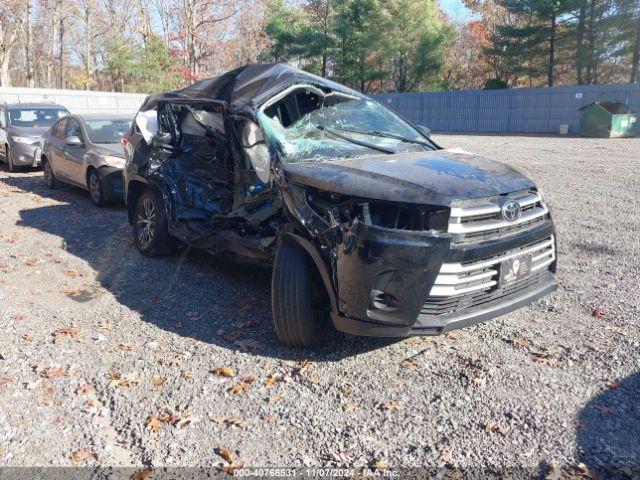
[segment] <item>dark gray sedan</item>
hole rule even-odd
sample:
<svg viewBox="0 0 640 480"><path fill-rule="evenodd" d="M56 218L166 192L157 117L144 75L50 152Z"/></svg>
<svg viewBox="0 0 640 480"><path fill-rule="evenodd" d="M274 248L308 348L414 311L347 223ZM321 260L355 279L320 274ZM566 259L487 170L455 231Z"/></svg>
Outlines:
<svg viewBox="0 0 640 480"><path fill-rule="evenodd" d="M68 110L62 106L51 103L18 103L14 104L0 104L0 159L6 163L8 170L12 172L23 166L38 166L40 158L39 151L41 143L41 137L50 126L60 118L69 114Z"/></svg>
<svg viewBox="0 0 640 480"><path fill-rule="evenodd" d="M41 158L46 184L53 189L65 183L81 187L89 191L93 203L101 207L109 201L118 201L122 199L122 170L125 164L124 152L121 138L130 128L133 116L123 115L92 114L90 115L73 115L60 119L43 137Z"/></svg>

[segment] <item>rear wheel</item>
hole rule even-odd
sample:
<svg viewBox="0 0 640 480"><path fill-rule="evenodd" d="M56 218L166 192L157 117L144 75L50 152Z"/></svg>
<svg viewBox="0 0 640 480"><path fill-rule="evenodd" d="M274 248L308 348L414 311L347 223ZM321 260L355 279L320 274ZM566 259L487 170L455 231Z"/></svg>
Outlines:
<svg viewBox="0 0 640 480"><path fill-rule="evenodd" d="M96 206L103 207L106 203L104 196L104 192L101 180L100 179L96 170L92 168L89 172L87 178L87 185L90 195L92 201Z"/></svg>
<svg viewBox="0 0 640 480"><path fill-rule="evenodd" d="M55 189L60 187L61 183L56 177L54 173L50 163L48 159L44 158L42 160L42 165L44 177L45 184L51 189Z"/></svg>
<svg viewBox="0 0 640 480"><path fill-rule="evenodd" d="M272 308L275 330L281 342L289 346L304 347L319 343L325 338L330 325L330 307L328 296L318 271L311 258L303 248L294 242L285 238L279 246L274 265L272 277Z"/></svg>
<svg viewBox="0 0 640 480"><path fill-rule="evenodd" d="M174 242L168 232L168 220L163 202L159 194L152 190L146 189L139 197L136 206L133 228L134 234L134 243L136 247L143 255L152 257L170 254L173 249Z"/></svg>

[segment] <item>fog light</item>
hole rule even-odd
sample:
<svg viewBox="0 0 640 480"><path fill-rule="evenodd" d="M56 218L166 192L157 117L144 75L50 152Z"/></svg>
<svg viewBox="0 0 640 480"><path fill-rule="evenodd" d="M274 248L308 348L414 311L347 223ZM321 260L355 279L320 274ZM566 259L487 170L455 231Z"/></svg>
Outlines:
<svg viewBox="0 0 640 480"><path fill-rule="evenodd" d="M24 155L20 155L18 158L20 162L24 162L25 161L25 157Z"/></svg>
<svg viewBox="0 0 640 480"><path fill-rule="evenodd" d="M398 310L398 303L396 299L391 295L387 293L377 290L373 290L371 296L371 304L373 308L384 311L389 312L393 312Z"/></svg>

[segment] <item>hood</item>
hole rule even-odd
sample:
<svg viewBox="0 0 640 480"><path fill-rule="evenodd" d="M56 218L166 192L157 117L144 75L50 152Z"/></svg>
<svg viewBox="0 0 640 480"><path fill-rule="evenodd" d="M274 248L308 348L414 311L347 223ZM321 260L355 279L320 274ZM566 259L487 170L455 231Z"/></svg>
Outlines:
<svg viewBox="0 0 640 480"><path fill-rule="evenodd" d="M450 206L456 201L493 196L536 187L530 179L512 167L480 156L458 150L436 150L363 157L325 162L309 162L283 165L286 178L291 181L328 191L365 198L404 203Z"/></svg>
<svg viewBox="0 0 640 480"><path fill-rule="evenodd" d="M29 137L39 137L43 135L50 127L21 127L13 125L9 125L8 131L11 135Z"/></svg>
<svg viewBox="0 0 640 480"><path fill-rule="evenodd" d="M107 144L94 144L94 149L98 154L105 155L115 156L125 158L123 146L121 143L109 143Z"/></svg>

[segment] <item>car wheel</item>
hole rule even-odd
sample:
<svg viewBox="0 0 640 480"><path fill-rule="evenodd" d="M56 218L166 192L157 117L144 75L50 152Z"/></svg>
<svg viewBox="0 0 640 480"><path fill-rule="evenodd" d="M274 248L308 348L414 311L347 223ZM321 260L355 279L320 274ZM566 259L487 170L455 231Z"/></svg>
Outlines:
<svg viewBox="0 0 640 480"><path fill-rule="evenodd" d="M168 232L168 220L163 202L159 194L152 190L148 189L139 196L136 206L133 228L134 234L134 242L136 247L143 255L152 257L166 255L172 252L173 248L174 242Z"/></svg>
<svg viewBox="0 0 640 480"><path fill-rule="evenodd" d="M96 206L103 207L106 203L103 192L103 188L102 183L95 169L90 169L88 176L87 185L90 195L92 201Z"/></svg>
<svg viewBox="0 0 640 480"><path fill-rule="evenodd" d="M43 171L45 184L51 189L55 189L60 187L61 183L56 177L54 173L50 163L47 159L42 159L42 165Z"/></svg>
<svg viewBox="0 0 640 480"><path fill-rule="evenodd" d="M5 157L7 165L7 170L12 173L17 171L17 168L13 162L13 156L10 147L7 145L5 148Z"/></svg>
<svg viewBox="0 0 640 480"><path fill-rule="evenodd" d="M272 308L274 325L277 335L281 342L289 346L304 347L319 343L325 338L330 325L330 309L328 296L318 271L311 258L303 248L291 240L283 239L279 245L274 264L272 276Z"/></svg>

